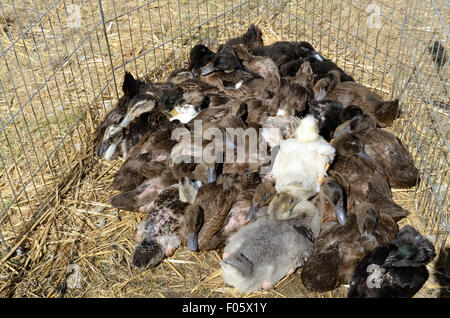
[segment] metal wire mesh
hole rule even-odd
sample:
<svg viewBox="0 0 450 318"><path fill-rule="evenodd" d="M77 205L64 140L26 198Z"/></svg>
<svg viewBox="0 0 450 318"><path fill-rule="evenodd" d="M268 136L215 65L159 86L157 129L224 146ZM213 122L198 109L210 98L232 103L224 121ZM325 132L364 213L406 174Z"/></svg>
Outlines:
<svg viewBox="0 0 450 318"><path fill-rule="evenodd" d="M5 250L12 248L51 203L50 197L57 195L63 179L70 174L73 162L91 148L96 122L102 118L119 96L121 80L125 69L153 80L161 80L168 70L184 65L189 49L203 39L220 41L238 34L257 18L260 23L270 23L272 31L285 40L306 40L359 81L389 98L400 98L404 114L395 124L393 130L411 151L421 172L422 183L414 190L415 211L425 217L428 234L432 234L437 244L445 245L449 231L448 192L448 61L443 49L448 41L448 5L446 1L363 1L349 0L295 1L165 0L144 1L88 0L20 0L0 3L0 147L0 241Z"/></svg>

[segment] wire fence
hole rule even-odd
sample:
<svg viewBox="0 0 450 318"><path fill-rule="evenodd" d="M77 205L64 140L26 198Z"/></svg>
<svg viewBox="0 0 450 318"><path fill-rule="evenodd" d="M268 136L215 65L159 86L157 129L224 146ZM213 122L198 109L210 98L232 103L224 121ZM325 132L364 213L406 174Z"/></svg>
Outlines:
<svg viewBox="0 0 450 318"><path fill-rule="evenodd" d="M217 43L238 34L254 21L261 25L269 24L272 34L286 40L307 40L325 56L334 61L357 80L377 91L387 98L400 98L403 114L392 129L413 154L423 180L414 191L414 212L424 216L427 231L437 244L445 245L449 231L448 194L448 107L449 103L448 58L445 48L448 44L448 1L397 1L393 0L377 1L336 0L330 1L232 1L168 0L164 1L68 0L20 0L0 3L0 240L5 253L10 252L43 215L55 196L63 195L64 182L73 171L75 162L92 155L92 142L97 124L120 96L120 85L125 70L150 80L162 80L174 67L184 66L190 49L199 42Z"/></svg>

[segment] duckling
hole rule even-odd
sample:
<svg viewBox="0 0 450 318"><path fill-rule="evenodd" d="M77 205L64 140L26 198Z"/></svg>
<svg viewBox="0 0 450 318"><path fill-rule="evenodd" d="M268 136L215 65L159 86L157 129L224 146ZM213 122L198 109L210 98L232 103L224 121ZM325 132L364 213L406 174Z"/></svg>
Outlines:
<svg viewBox="0 0 450 318"><path fill-rule="evenodd" d="M396 221L402 219L410 213L395 203L392 198L392 194L388 178L383 169L370 158L364 150L364 146L359 138L354 135L343 135L338 138L333 140L332 145L335 147L337 155L332 165L328 171L328 175L334 179L344 187L347 198L347 208L351 209L365 200L373 204L384 213L391 216Z"/></svg>
<svg viewBox="0 0 450 318"><path fill-rule="evenodd" d="M242 175L230 175L226 177L232 179L225 183L214 182L203 185L199 190L195 202L188 207L184 216L186 239L188 248L193 251L198 250L209 250L219 248L225 245L227 240L240 226L246 223L245 215L250 207L251 203L252 192L242 195L246 191L255 189L257 185L255 181L259 180L256 173L250 173ZM239 204L240 201L247 201L242 210L242 204ZM240 210L229 214L232 209Z"/></svg>
<svg viewBox="0 0 450 318"><path fill-rule="evenodd" d="M250 51L258 47L260 47L264 45L263 39L262 36L262 32L259 27L253 24L251 24L247 30L242 36L228 40L221 48L220 46L218 51L221 51L222 47L228 46L241 45L245 46Z"/></svg>
<svg viewBox="0 0 450 318"><path fill-rule="evenodd" d="M130 100L141 92L145 87L146 83L142 81L134 79L131 73L125 71L122 88L124 95L120 97L116 107L108 113L97 129L96 138L95 142L97 143L96 152L98 156L103 158L106 160L111 160L121 155L116 150L118 145L123 141L123 137L124 131L120 128L118 126L127 113L127 106ZM124 143L121 147L123 151L125 145Z"/></svg>
<svg viewBox="0 0 450 318"><path fill-rule="evenodd" d="M332 290L343 284L349 283L355 268L361 259L370 252L370 250L393 239L398 231L398 226L392 218L382 213L373 205L369 203L363 202L352 210L346 223L342 225L338 223L334 222L327 223L322 229L319 235L314 242L314 255L306 261L302 269L301 278L303 283L308 289L322 292Z"/></svg>
<svg viewBox="0 0 450 318"><path fill-rule="evenodd" d="M180 126L177 122L169 122L167 118L161 119L167 123L160 123L160 129L148 132L138 143L130 149L129 157L121 167L114 178L113 185L114 188L121 191L126 191L131 189L142 183L146 179L158 177L166 168L166 163L171 153L173 146L178 142L171 139L173 130Z"/></svg>
<svg viewBox="0 0 450 318"><path fill-rule="evenodd" d="M347 211L346 206L347 200L345 191L342 185L338 183L334 178L326 177L320 187L320 190L318 194L312 201L319 209L322 212L323 216L322 224L338 221L340 225L344 225L347 220Z"/></svg>
<svg viewBox="0 0 450 318"><path fill-rule="evenodd" d="M435 256L435 250L433 245L416 230L411 226L407 225L400 230L394 240L376 248L363 258L361 262L356 266L350 285L348 292L348 297L365 298L406 298L413 297L421 288L427 280L429 276L426 266Z"/></svg>
<svg viewBox="0 0 450 318"><path fill-rule="evenodd" d="M209 49L209 48L202 44L197 44L191 49L189 57L190 62L188 68L188 70L193 72L196 76L200 75L201 71L202 68L212 61L216 54Z"/></svg>
<svg viewBox="0 0 450 318"><path fill-rule="evenodd" d="M341 82L354 82L354 78L346 73L346 72L335 63L329 59L317 60L319 59L309 58L308 60L311 64L311 66L315 75L315 81L319 81L322 77L327 76L327 75L330 71L335 70L339 72L340 76L339 75L340 81ZM333 98L328 97L332 100Z"/></svg>
<svg viewBox="0 0 450 318"><path fill-rule="evenodd" d="M351 133L357 135L364 144L364 150L373 160L377 164L383 168L389 180L391 187L398 188L409 188L415 186L420 180L418 170L415 166L411 153L406 149L401 140L391 133L382 129L376 128L376 121L373 116L366 114L362 114L354 117L347 129Z"/></svg>
<svg viewBox="0 0 450 318"><path fill-rule="evenodd" d="M277 112L284 115L301 115L305 108L306 108L307 102L313 98L313 74L309 62L307 62L302 64L302 65L294 77L283 77L281 80L281 84L279 94L280 105Z"/></svg>
<svg viewBox="0 0 450 318"><path fill-rule="evenodd" d="M295 138L286 139L280 143L280 148L275 160L271 174L277 179L275 189L280 192L290 184L294 183L303 187L308 195L312 196L319 191L321 181L325 176L327 167L333 160L335 153L335 149L318 134L318 121L312 115L308 115L301 120L299 125L295 132Z"/></svg>
<svg viewBox="0 0 450 318"><path fill-rule="evenodd" d="M344 110L344 107L338 102L330 100L323 100L319 101L315 100L310 100L307 104L306 108L304 109L303 114L307 114L308 113L314 116L318 121L319 133L326 141L330 141L333 138L334 132L341 123L341 114Z"/></svg>
<svg viewBox="0 0 450 318"><path fill-rule="evenodd" d="M384 128L390 126L394 120L398 117L401 112L401 110L397 99L389 101L384 101L383 98L362 84L350 81L343 82L341 78L341 82L337 84L333 90L329 91L326 95L327 99L338 101L345 107L349 105L354 105L360 107L364 113L371 114L376 118L378 126Z"/></svg>
<svg viewBox="0 0 450 318"><path fill-rule="evenodd" d="M324 76L315 82L313 90L314 90L314 98L316 101L320 101L326 97L327 93L333 90L341 81L341 75L339 71L337 70L331 70Z"/></svg>
<svg viewBox="0 0 450 318"><path fill-rule="evenodd" d="M320 212L310 201L302 201L290 211L282 211L284 216L280 219L261 218L240 229L231 239L224 249L223 259L221 263L223 280L227 283L246 293L254 292L262 288L269 289L284 276L291 274L313 254L313 242L320 229Z"/></svg>
<svg viewBox="0 0 450 318"><path fill-rule="evenodd" d="M279 145L283 140L291 138L295 138L295 132L298 127L300 123L300 118L296 116L287 115L283 116L279 115L280 116L270 116L265 119L261 124L262 128L261 134L270 147L272 149Z"/></svg>
<svg viewBox="0 0 450 318"><path fill-rule="evenodd" d="M322 60L324 59L313 47L310 43L302 41L303 42L297 42L279 41L267 46L261 46L251 50L254 55L270 57L277 65L279 67L285 63L302 58L308 58L310 57L317 60ZM292 74L293 75L298 71L298 67Z"/></svg>
<svg viewBox="0 0 450 318"><path fill-rule="evenodd" d="M268 214L267 211L269 205L276 193L273 184L270 182L261 182L256 188L253 195L252 200L251 207L247 215L247 220L253 220L261 217L265 217Z"/></svg>
<svg viewBox="0 0 450 318"><path fill-rule="evenodd" d="M146 219L139 224L135 240L137 241L132 257L132 264L137 267L143 267L145 268L157 266L166 256L171 256L181 243L179 236L179 232L182 227L183 217L184 212L188 204L194 201L198 190L201 185L184 177L179 183L168 187L162 192L158 196L153 203L151 208L147 215Z"/></svg>
<svg viewBox="0 0 450 318"><path fill-rule="evenodd" d="M363 114L363 112L361 108L357 106L353 105L350 105L346 107L345 106L342 112L340 114L340 120L341 124L337 127L336 128L333 135L333 139L338 137L342 134L350 131L349 127L353 118L359 115Z"/></svg>
<svg viewBox="0 0 450 318"><path fill-rule="evenodd" d="M262 32L258 27L254 25L250 25L250 26L245 34L239 37L229 40L223 45L219 46L218 52L213 58L210 63L205 66L202 70L201 75L204 76L217 71L221 71L225 73L233 73L238 70L242 70L243 68L242 64L233 47L234 46L242 45L242 47L252 50L253 48L258 47L263 45Z"/></svg>
<svg viewBox="0 0 450 318"><path fill-rule="evenodd" d="M156 110L158 106L158 100L153 96L149 94L141 94L133 97L130 101L127 106L127 111L126 115L122 120L119 125L120 127L125 128L132 122L136 119L140 117L141 115L150 113L152 110Z"/></svg>

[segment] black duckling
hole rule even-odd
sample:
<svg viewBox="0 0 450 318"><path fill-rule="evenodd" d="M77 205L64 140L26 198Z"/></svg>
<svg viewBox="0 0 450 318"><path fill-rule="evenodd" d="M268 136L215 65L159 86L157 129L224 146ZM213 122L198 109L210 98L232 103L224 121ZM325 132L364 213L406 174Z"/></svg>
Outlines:
<svg viewBox="0 0 450 318"><path fill-rule="evenodd" d="M223 280L227 283L246 293L254 292L262 288L267 290L286 275L291 274L313 254L313 242L320 230L320 212L310 201L303 201L292 207L284 205L291 210L286 212L284 208L277 210L283 215L272 214L276 219L266 217L260 218L239 230L231 239L224 249L223 259L221 263Z"/></svg>
<svg viewBox="0 0 450 318"><path fill-rule="evenodd" d="M219 47L218 52L206 66L201 70L201 75L205 76L214 72L219 71L226 73L232 73L238 70L242 70L243 66L233 47L241 45L247 49L250 50L263 45L262 34L261 30L256 25L251 25L245 34L241 36L228 41Z"/></svg>
<svg viewBox="0 0 450 318"><path fill-rule="evenodd" d="M314 242L314 255L306 261L302 269L301 278L303 283L308 289L322 292L332 290L343 284L348 284L359 261L375 247L386 243L392 240L398 232L398 226L392 218L382 213L373 205L369 203L363 202L356 207L349 213L347 222L344 225L334 222L327 223L322 229L319 235Z"/></svg>
<svg viewBox="0 0 450 318"><path fill-rule="evenodd" d="M310 100L301 114L304 116L309 113L314 116L318 121L319 133L325 140L330 141L333 137L334 133L336 129L342 122L342 112L344 111L344 107L338 102L331 100Z"/></svg>
<svg viewBox="0 0 450 318"><path fill-rule="evenodd" d="M400 220L410 213L395 203L392 198L392 194L388 178L382 167L375 163L375 161L365 153L363 144L360 138L354 135L345 134L333 140L332 145L336 150L337 154L328 172L328 176L334 179L344 187L347 198L347 209L351 209L364 201L372 203L382 212L390 216L396 221Z"/></svg>
<svg viewBox="0 0 450 318"><path fill-rule="evenodd" d="M197 77L201 72L201 69L205 66L212 61L216 54L209 49L209 48L204 45L200 44L198 44L191 49L189 59L189 63L188 70L192 71Z"/></svg>
<svg viewBox="0 0 450 318"><path fill-rule="evenodd" d="M329 59L317 60L319 59L309 58L310 63L312 68L315 75L315 81L316 81L327 75L330 71L335 70L339 71L340 77L340 82L354 82L354 78L346 73L346 72L335 63Z"/></svg>
<svg viewBox="0 0 450 318"><path fill-rule="evenodd" d="M296 42L281 41L265 46L261 46L252 50L253 55L265 56L270 57L277 65L279 67L284 64L302 58L310 58L317 60L322 60L324 59L313 47L310 43L302 41L303 42ZM299 64L298 67L290 76L294 76L300 66Z"/></svg>
<svg viewBox="0 0 450 318"><path fill-rule="evenodd" d="M152 205L145 219L140 223L135 239L137 243L132 256L132 264L137 267L153 267L157 265L167 256L171 256L181 243L178 232L182 229L183 215L188 204L194 201L198 190L201 185L184 177L179 183L168 187L157 196Z"/></svg>
<svg viewBox="0 0 450 318"><path fill-rule="evenodd" d="M417 231L411 226L407 225L401 229L395 239L389 243L376 248L361 261L355 269L350 285L347 297L356 298L408 298L412 297L417 293L427 280L429 276L426 266L435 256L435 250L433 245Z"/></svg>
<svg viewBox="0 0 450 318"><path fill-rule="evenodd" d="M406 148L398 137L387 131L376 127L376 121L373 116L366 114L362 114L354 117L348 126L347 131L358 136L364 145L364 150L373 160L376 163L383 168L389 180L391 187L396 188L409 188L414 186L420 182L419 172L415 165L411 154Z"/></svg>
<svg viewBox="0 0 450 318"><path fill-rule="evenodd" d="M376 118L378 126L384 128L390 126L395 119L400 115L401 111L398 100L384 101L382 97L365 86L359 83L350 81L343 81L341 76L341 82L338 83L333 90L327 92L326 97L328 99L339 101L345 108L350 105L354 105L360 107L364 113L371 114Z"/></svg>

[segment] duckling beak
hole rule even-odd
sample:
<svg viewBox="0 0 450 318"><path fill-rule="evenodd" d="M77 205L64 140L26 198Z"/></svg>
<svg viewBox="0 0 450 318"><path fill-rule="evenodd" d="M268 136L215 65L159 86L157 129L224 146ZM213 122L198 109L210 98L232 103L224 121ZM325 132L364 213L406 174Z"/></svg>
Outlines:
<svg viewBox="0 0 450 318"><path fill-rule="evenodd" d="M214 66L213 64L210 64L206 66L202 69L201 75L203 75L204 76L214 72L217 70Z"/></svg>
<svg viewBox="0 0 450 318"><path fill-rule="evenodd" d="M314 51L312 53L312 57L319 61L322 61L320 62L324 61L324 57L319 54L318 52Z"/></svg>
<svg viewBox="0 0 450 318"><path fill-rule="evenodd" d="M217 180L217 176L216 169L213 167L208 167L208 174L207 179L209 184L210 183L215 182Z"/></svg>
<svg viewBox="0 0 450 318"><path fill-rule="evenodd" d="M197 251L198 247L198 237L197 233L193 232L189 232L187 235L187 245L189 250L193 251Z"/></svg>
<svg viewBox="0 0 450 318"><path fill-rule="evenodd" d="M351 128L350 125L347 125L346 127L339 132L335 134L334 134L333 138L335 139L340 136L344 134L349 133L351 132Z"/></svg>
<svg viewBox="0 0 450 318"><path fill-rule="evenodd" d="M111 144L110 145L103 143L99 151L99 156L108 161L111 160L115 152L118 145L117 143Z"/></svg>
<svg viewBox="0 0 450 318"><path fill-rule="evenodd" d="M371 157L365 152L364 148L360 148L362 149L358 152L358 156L362 158L366 159L370 161L372 161Z"/></svg>
<svg viewBox="0 0 450 318"><path fill-rule="evenodd" d="M342 225L343 225L346 223L347 219L347 212L342 205L334 205L334 211L339 223Z"/></svg>
<svg viewBox="0 0 450 318"><path fill-rule="evenodd" d="M176 109L172 109L170 112L171 118L175 117L179 115L180 115L180 111L179 113Z"/></svg>
<svg viewBox="0 0 450 318"><path fill-rule="evenodd" d="M252 221L250 220L254 219L256 212L257 211L259 207L259 203L256 203L252 202L252 205L247 215L247 221Z"/></svg>
<svg viewBox="0 0 450 318"><path fill-rule="evenodd" d="M119 125L120 127L124 128L128 126L128 125L132 120L132 119L130 115L126 115L126 116Z"/></svg>
<svg viewBox="0 0 450 318"><path fill-rule="evenodd" d="M319 92L316 98L315 97L316 101L320 101L324 99L327 94L326 90L322 88L319 91Z"/></svg>
<svg viewBox="0 0 450 318"><path fill-rule="evenodd" d="M325 179L325 177L319 176L317 179L318 183L321 185Z"/></svg>

